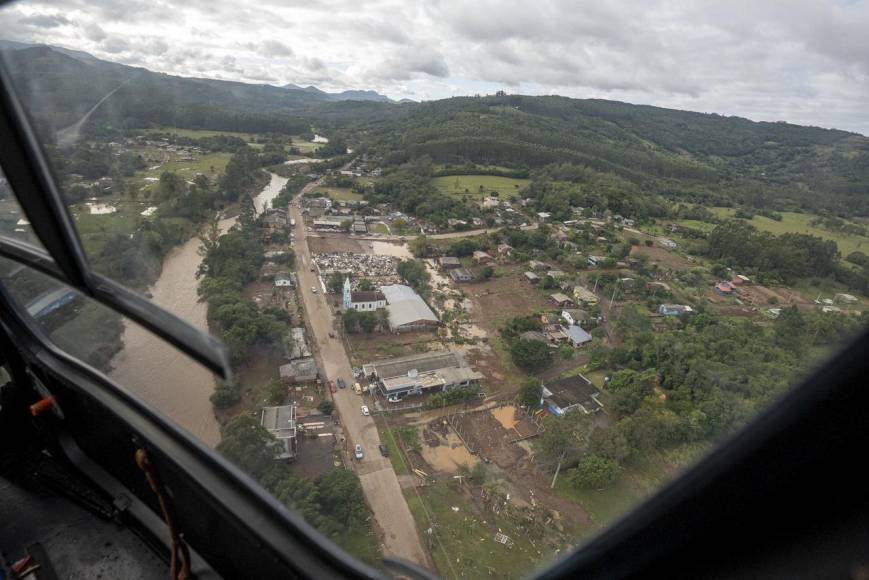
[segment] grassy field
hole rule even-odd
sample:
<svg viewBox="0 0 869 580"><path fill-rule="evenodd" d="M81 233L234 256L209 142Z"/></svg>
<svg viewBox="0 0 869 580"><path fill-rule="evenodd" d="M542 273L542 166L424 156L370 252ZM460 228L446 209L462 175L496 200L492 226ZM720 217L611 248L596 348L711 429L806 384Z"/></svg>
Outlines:
<svg viewBox="0 0 869 580"><path fill-rule="evenodd" d="M438 572L444 578L470 577L520 578L528 574L541 557L534 545L527 538L527 534L508 518L490 511L480 515L464 494L460 493L452 484L437 483L419 490L419 496L412 490L405 490L406 499L424 539L430 538L431 553ZM495 533L499 530L515 542L510 548L494 541ZM430 536L426 532L429 528L433 529Z"/></svg>
<svg viewBox="0 0 869 580"><path fill-rule="evenodd" d="M305 140L302 136L297 135L291 137L293 146L297 147L302 154L312 153L317 150L320 146L320 144Z"/></svg>
<svg viewBox="0 0 869 580"><path fill-rule="evenodd" d="M315 193L328 196L330 198L335 201L362 201L363 197L362 195L353 191L349 188L331 187L320 187L315 190Z"/></svg>
<svg viewBox="0 0 869 580"><path fill-rule="evenodd" d="M186 129L170 127L164 127L160 128L143 130L143 133L147 134L162 133L170 133L175 134L181 137L195 138L214 137L212 136L222 135L239 137L247 141L252 141L256 136L256 134L239 132L210 130Z"/></svg>
<svg viewBox="0 0 869 580"><path fill-rule="evenodd" d="M782 212L782 221L777 221L757 215L749 222L762 231L767 231L777 235L785 233L804 233L813 235L836 242L843 257L854 251L869 252L869 238L862 236L839 233L813 226L809 223L815 216L811 214L806 214L790 212ZM733 208L712 208L713 212L720 217L732 217L735 212Z"/></svg>
<svg viewBox="0 0 869 580"><path fill-rule="evenodd" d="M432 184L444 193L455 196L461 196L467 194L472 196L481 197L489 195L493 192L498 192L500 196L507 198L518 193L520 189L528 185L531 181L527 179L519 179L485 175L464 175L460 176L449 176L433 178Z"/></svg>
<svg viewBox="0 0 869 580"><path fill-rule="evenodd" d="M86 251L90 255L95 255L100 252L107 238L115 234L128 234L135 231L143 218L140 214L148 205L147 203L140 203L128 201L117 201L113 198L106 198L100 202L109 203L118 209L115 213L107 214L91 214L87 206L79 205L71 207L78 232Z"/></svg>
<svg viewBox="0 0 869 580"><path fill-rule="evenodd" d="M389 231L386 225L378 222L379 223L374 223L369 225L369 232L376 233L384 235L388 235Z"/></svg>

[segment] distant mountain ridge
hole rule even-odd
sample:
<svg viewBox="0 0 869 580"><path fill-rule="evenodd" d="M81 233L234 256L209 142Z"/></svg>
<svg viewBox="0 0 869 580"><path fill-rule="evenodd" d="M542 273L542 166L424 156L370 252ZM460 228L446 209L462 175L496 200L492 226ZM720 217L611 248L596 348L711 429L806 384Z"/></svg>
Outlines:
<svg viewBox="0 0 869 580"><path fill-rule="evenodd" d="M303 87L290 83L282 86L282 88L293 90L298 90L321 96L330 101L342 101L346 100L361 101L386 102L398 102L373 90L347 90L337 93L330 93L311 85ZM408 100L404 99L401 101L405 102Z"/></svg>

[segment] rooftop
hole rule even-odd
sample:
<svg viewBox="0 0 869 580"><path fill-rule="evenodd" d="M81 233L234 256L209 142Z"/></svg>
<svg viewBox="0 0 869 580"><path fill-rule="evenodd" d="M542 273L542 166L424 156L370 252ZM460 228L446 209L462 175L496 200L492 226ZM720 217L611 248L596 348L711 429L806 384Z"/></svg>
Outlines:
<svg viewBox="0 0 869 580"><path fill-rule="evenodd" d="M375 291L357 291L351 293L351 302L356 303L384 301L385 297L381 291L373 290Z"/></svg>
<svg viewBox="0 0 869 580"><path fill-rule="evenodd" d="M296 426L296 405L285 405L283 406L263 407L261 415L261 425L273 435L276 439L287 439L295 436Z"/></svg>
<svg viewBox="0 0 869 580"><path fill-rule="evenodd" d="M429 307L415 291L408 286L395 284L380 287L387 301L390 327L394 329L398 327L420 321L438 322L438 318Z"/></svg>
<svg viewBox="0 0 869 580"><path fill-rule="evenodd" d="M562 410L566 410L572 407L579 405L585 408L587 412L595 412L603 407L595 398L599 393L598 389L587 379L582 374L544 383L544 398L551 400Z"/></svg>
<svg viewBox="0 0 869 580"><path fill-rule="evenodd" d="M407 377L410 371L416 370L419 374L449 367L463 367L463 361L458 353L451 351L437 351L417 354L369 363L363 366L363 371L367 374L376 374L381 380L399 377Z"/></svg>

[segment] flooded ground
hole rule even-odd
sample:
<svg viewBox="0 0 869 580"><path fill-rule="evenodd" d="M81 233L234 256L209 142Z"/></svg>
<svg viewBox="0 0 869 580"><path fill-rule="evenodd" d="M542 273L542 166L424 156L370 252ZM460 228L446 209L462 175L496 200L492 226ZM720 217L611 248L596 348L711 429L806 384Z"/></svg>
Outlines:
<svg viewBox="0 0 869 580"><path fill-rule="evenodd" d="M403 259L412 259L412 254L405 243L398 243L379 241L372 241L374 242L369 242L371 251L374 254L391 256Z"/></svg>
<svg viewBox="0 0 869 580"><path fill-rule="evenodd" d="M219 426L209 398L214 389L214 376L203 367L165 342L136 324L126 323L123 338L124 348L113 360L112 378L135 393L186 430L210 446L215 446L220 440ZM207 332L207 306L198 300L196 272L202 259L199 253L201 242L195 237L168 252L164 260L161 275L149 291L153 302L203 331ZM253 201L258 211L280 191L287 179L272 174L270 182ZM235 222L236 218L227 218L220 221L220 230L226 232Z"/></svg>
<svg viewBox="0 0 869 580"><path fill-rule="evenodd" d="M511 405L497 408L490 411L495 418L504 428L509 430L514 428L518 422L516 415L516 408Z"/></svg>
<svg viewBox="0 0 869 580"><path fill-rule="evenodd" d="M464 464L470 468L479 463L479 459L470 453L469 451L454 432L450 431L445 438L441 437L440 445L434 447L424 444L422 447L422 457L428 464L437 470L452 473L457 471L459 465Z"/></svg>
<svg viewBox="0 0 869 580"><path fill-rule="evenodd" d="M276 197L287 182L288 178L282 177L276 174L272 173L270 175L270 182L254 199L254 205L257 213L262 213L266 207L271 207L272 200Z"/></svg>

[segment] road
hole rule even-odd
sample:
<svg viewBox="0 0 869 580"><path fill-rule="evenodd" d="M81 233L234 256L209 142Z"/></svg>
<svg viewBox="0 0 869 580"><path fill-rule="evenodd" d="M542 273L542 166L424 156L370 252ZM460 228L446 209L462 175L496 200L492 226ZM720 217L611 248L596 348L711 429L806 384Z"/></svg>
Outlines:
<svg viewBox="0 0 869 580"><path fill-rule="evenodd" d="M319 182L313 182L304 188L290 208L290 217L296 220L295 235L296 268L299 291L323 364L323 373L327 380L336 380L341 376L348 384L348 388L338 390L333 399L348 439L347 446L351 451L356 444L363 445L364 459L352 463L359 477L366 500L384 537L385 555L392 555L431 568L426 552L423 547L415 522L406 502L390 460L381 456L378 449L380 439L374 420L361 413L362 398L350 388L354 382L350 362L341 338L331 338L328 333L335 332L334 319L316 274L311 271L312 259L307 241L305 224L298 204L302 195L317 186ZM316 287L317 294L311 290Z"/></svg>

